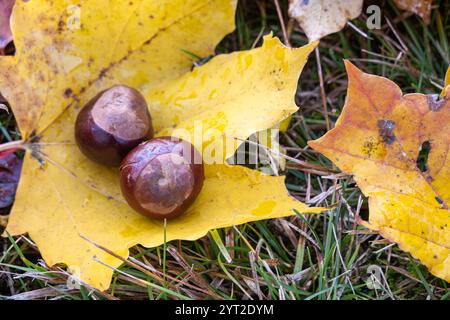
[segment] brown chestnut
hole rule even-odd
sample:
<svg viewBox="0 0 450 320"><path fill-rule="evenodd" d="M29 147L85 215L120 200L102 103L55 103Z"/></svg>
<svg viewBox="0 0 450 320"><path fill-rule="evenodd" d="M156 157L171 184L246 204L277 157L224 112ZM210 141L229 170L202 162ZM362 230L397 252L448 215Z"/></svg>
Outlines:
<svg viewBox="0 0 450 320"><path fill-rule="evenodd" d="M121 85L117 85L99 93L87 103L79 113L76 120L75 127L75 137L79 148L85 156L94 161L109 166L119 166L123 158L135 147L140 143L153 137L153 128L151 119L145 99L136 89Z"/></svg>
<svg viewBox="0 0 450 320"><path fill-rule="evenodd" d="M122 193L130 206L137 211L146 216L158 219L172 219L182 214L194 201L202 189L204 178L204 169L201 155L192 144L184 140L172 137L159 137L152 140L142 143L132 150L123 161L120 167L120 182Z"/></svg>

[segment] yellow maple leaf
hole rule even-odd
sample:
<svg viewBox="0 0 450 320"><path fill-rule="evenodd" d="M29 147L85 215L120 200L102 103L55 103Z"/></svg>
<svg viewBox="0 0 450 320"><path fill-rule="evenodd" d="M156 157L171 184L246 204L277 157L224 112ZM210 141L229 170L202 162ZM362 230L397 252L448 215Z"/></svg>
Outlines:
<svg viewBox="0 0 450 320"><path fill-rule="evenodd" d="M443 100L437 101L431 96L420 94L412 94L402 95L401 89L393 82L385 78L363 73L347 60L346 64L349 81L346 104L334 128L318 140L310 141L309 145L329 158L344 171L353 174L358 185L369 200L370 213L368 222L361 221L364 225L391 240L420 260L437 276L450 282L450 219L448 206L450 199L450 159L448 155L450 132L450 91ZM420 168L417 164L418 153L427 141L431 146L425 168Z"/></svg>
<svg viewBox="0 0 450 320"><path fill-rule="evenodd" d="M171 134L184 137L206 153L212 144L217 147L214 159L223 160L234 153L240 142L254 132L271 128L297 110L294 98L298 77L315 43L296 49L285 48L276 37L267 36L262 47L253 50L217 56L203 66L190 71L192 61L187 51L199 56L211 54L218 41L233 29L236 1L224 0L110 1L82 1L76 6L67 6L67 1L34 0L29 2L17 2L12 19L12 28L17 49L17 56L0 58L0 89L10 103L18 122L26 152L21 178L6 231L13 235L28 233L35 242L47 264L65 263L83 281L99 289L109 288L112 270L104 265L117 268L121 262L95 246L86 238L126 258L130 247L138 243L148 247L160 245L164 240L163 222L145 218L128 207L119 190L117 169L106 168L86 160L74 143L74 121L81 107L99 91L119 83L137 88L144 93L153 117L156 135ZM182 217L168 222L166 231L167 241L175 239L195 240L212 229L263 219L292 215L295 209L301 212L321 212L322 208L310 208L290 197L284 185L284 178L268 176L241 166L230 166L219 162L206 163L204 187L198 199ZM197 142L194 132L201 124L204 138Z"/></svg>

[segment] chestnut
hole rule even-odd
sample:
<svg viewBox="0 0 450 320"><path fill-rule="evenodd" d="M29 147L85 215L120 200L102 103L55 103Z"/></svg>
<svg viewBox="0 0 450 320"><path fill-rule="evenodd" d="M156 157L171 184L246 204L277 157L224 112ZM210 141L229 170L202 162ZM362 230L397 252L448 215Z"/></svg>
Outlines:
<svg viewBox="0 0 450 320"><path fill-rule="evenodd" d="M200 154L190 142L174 137L159 137L140 144L127 155L120 167L120 184L123 196L131 207L145 216L158 219L171 219L177 217L187 210L197 197L202 189L204 178L204 171L203 162Z"/></svg>
<svg viewBox="0 0 450 320"><path fill-rule="evenodd" d="M135 89L122 85L117 85L99 93L88 102L78 114L75 125L75 137L79 148L86 157L98 163L110 166L119 166L123 158L135 147L140 143L153 137L153 128L150 114L144 97Z"/></svg>

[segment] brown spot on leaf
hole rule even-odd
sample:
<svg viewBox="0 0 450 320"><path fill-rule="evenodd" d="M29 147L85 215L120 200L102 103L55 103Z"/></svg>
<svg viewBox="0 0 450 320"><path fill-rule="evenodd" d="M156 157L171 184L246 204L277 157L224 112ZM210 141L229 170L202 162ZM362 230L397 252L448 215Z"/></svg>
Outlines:
<svg viewBox="0 0 450 320"><path fill-rule="evenodd" d="M66 98L68 98L72 95L73 91L71 88L67 88L64 92L65 99Z"/></svg>
<svg viewBox="0 0 450 320"><path fill-rule="evenodd" d="M36 137L36 131L35 129L30 133L29 138L29 142L32 143L38 142L40 139L40 137L39 139L37 135Z"/></svg>
<svg viewBox="0 0 450 320"><path fill-rule="evenodd" d="M66 24L65 23L62 19L58 21L58 26L57 31L58 33L62 33L64 30Z"/></svg>
<svg viewBox="0 0 450 320"><path fill-rule="evenodd" d="M393 143L394 142L396 138L393 132L393 131L395 127L395 122L391 120L387 120L383 119L384 120L380 120L376 123L379 129L379 134L381 137L383 142L389 145Z"/></svg>
<svg viewBox="0 0 450 320"><path fill-rule="evenodd" d="M110 63L107 67L103 68L100 72L97 80L99 80L105 77L106 75L109 71L115 64L113 61L112 63Z"/></svg>
<svg viewBox="0 0 450 320"><path fill-rule="evenodd" d="M440 204L438 205L443 205L444 203L443 199L441 197L437 196L436 195L435 200Z"/></svg>

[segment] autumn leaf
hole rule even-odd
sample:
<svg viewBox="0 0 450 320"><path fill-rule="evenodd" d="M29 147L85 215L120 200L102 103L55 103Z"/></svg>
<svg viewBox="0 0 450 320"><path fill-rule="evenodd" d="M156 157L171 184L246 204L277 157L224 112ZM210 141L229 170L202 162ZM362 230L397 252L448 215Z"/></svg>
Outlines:
<svg viewBox="0 0 450 320"><path fill-rule="evenodd" d="M415 14L420 16L424 21L428 25L430 21L432 0L394 0L394 1L399 8L405 10L409 11Z"/></svg>
<svg viewBox="0 0 450 320"><path fill-rule="evenodd" d="M334 129L318 140L310 141L309 145L329 158L345 172L353 174L358 185L369 200L370 213L368 222L360 221L366 226L394 242L420 260L435 275L450 282L450 219L448 206L450 199L450 159L449 155L450 135L450 90L442 100L435 100L435 96L419 94L409 94L403 95L399 87L389 79L363 73L347 60L346 64L349 81L346 103ZM424 153L429 148L429 154Z"/></svg>
<svg viewBox="0 0 450 320"><path fill-rule="evenodd" d="M10 17L15 0L2 0L0 3L0 55L4 55L4 50L9 43L13 40L11 31L10 26Z"/></svg>
<svg viewBox="0 0 450 320"><path fill-rule="evenodd" d="M339 31L344 28L348 20L351 20L359 16L362 10L363 0L319 0L315 1L293 0L289 0L289 15L298 22L310 41L318 40L325 36Z"/></svg>
<svg viewBox="0 0 450 320"><path fill-rule="evenodd" d="M109 1L84 1L76 8L67 9L65 1L34 0L26 3L18 2L13 13L13 32L17 49L17 56L0 58L0 89L10 103L18 122L26 150L22 174L7 230L11 234L16 235L28 232L49 266L62 262L83 281L99 289L109 288L113 267L118 267L122 262L96 247L94 242L127 258L129 247L139 244L149 247L160 245L165 240L163 222L145 218L128 207L119 190L117 169L106 168L91 162L82 155L74 143L74 122L80 108L99 91L119 83L137 88L146 96L157 136L168 134L185 138L218 161L205 164L205 183L199 198L183 216L168 222L166 230L167 241L178 239L194 240L206 234L209 230L257 220L293 215L296 208L299 212L321 212L322 208L310 208L288 196L283 177L272 177L244 167L222 164L251 133L271 128L297 110L293 99L299 74L316 42L299 49L285 48L276 37L266 36L262 47L253 50L217 56L204 65L191 71L192 53L198 56L209 56L222 37L233 30L236 1L225 0ZM196 141L195 131L202 127L203 139ZM28 25L33 25L33 31L29 32Z"/></svg>

